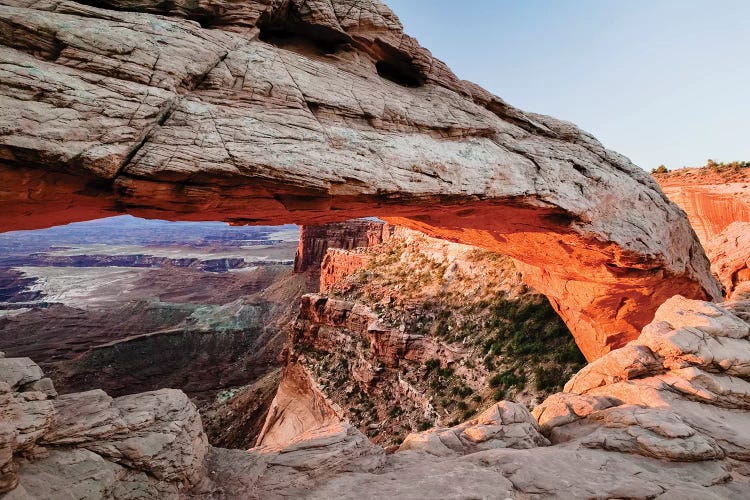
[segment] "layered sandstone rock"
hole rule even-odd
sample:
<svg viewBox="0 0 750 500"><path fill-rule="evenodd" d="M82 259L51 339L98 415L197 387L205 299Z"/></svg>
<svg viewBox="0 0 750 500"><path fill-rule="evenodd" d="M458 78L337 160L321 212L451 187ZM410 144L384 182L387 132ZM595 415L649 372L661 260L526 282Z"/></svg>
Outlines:
<svg viewBox="0 0 750 500"><path fill-rule="evenodd" d="M0 382L4 387L0 400L0 414L3 418L2 426L4 441L1 467L3 491L13 490L7 498L54 498L69 494L78 498L103 498L122 494L126 496L141 491L148 497L163 495L174 496L200 481L208 445L197 410L184 393L167 389L113 399L100 390L69 394L57 397L54 391L41 392L29 384L17 385L18 375L25 379L49 380L39 377L41 371L38 366L23 358L0 359L3 365L24 366L23 370L1 370Z"/></svg>
<svg viewBox="0 0 750 500"><path fill-rule="evenodd" d="M2 194L3 230L37 227L123 211L161 218L311 223L377 215L433 235L502 252L526 263L530 284L546 294L568 324L588 358L593 359L637 336L638 330L651 320L656 305L677 292L700 299L720 296L704 256L683 214L663 196L655 182L627 159L602 147L594 138L566 122L518 110L473 84L458 80L447 67L406 34L393 12L375 0L351 1L148 2L109 0L102 9L64 0L3 0L0 4L0 90L4 113L0 121Z"/></svg>
<svg viewBox="0 0 750 500"><path fill-rule="evenodd" d="M723 307L677 296L659 307L654 322L645 328L638 339L590 364L568 382L563 393L552 398L533 411L541 427L554 443L577 441L584 447L606 449L677 461L697 461L723 459L745 461L750 458L750 443L743 435L750 426L747 397L750 368L750 330L747 322L731 312L745 314L749 305L743 302L731 303ZM739 467L740 474L746 474L745 465Z"/></svg>
<svg viewBox="0 0 750 500"><path fill-rule="evenodd" d="M207 446L197 413L182 392L167 390L113 399L98 390L52 398L39 391L11 388L10 382L38 378L39 370L26 361L10 361L15 366L25 366L20 375L1 380L0 479L7 498L58 498L65 495L83 499L116 498L361 498L364 491L369 498L483 498L675 498L727 499L744 497L750 486L749 393L747 379L750 373L750 302L733 302L719 305L677 297L664 304L636 341L603 357L569 381L568 392L556 394L532 412L538 422L520 405L502 401L463 425L411 435L401 451L388 455L347 423L326 423L297 435L283 444L260 446L247 451L218 449Z"/></svg>
<svg viewBox="0 0 750 500"><path fill-rule="evenodd" d="M302 226L300 230L300 242L295 256L294 269L295 273L310 272L317 275L328 249L332 248L348 250L361 247L367 247L383 242L384 225L382 222L363 220L353 220L342 223L334 223L310 226Z"/></svg>
<svg viewBox="0 0 750 500"><path fill-rule="evenodd" d="M538 423L524 406L516 403L504 401L494 405L482 413L475 419L450 428L437 428L424 432L407 436L398 451L417 450L438 456L447 456L464 455L486 450L504 448L525 449L549 445L549 441L540 434Z"/></svg>
<svg viewBox="0 0 750 500"><path fill-rule="evenodd" d="M732 222L706 244L706 250L712 265L712 269L717 276L724 289L727 298L731 300L736 292L747 293L750 279L750 222Z"/></svg>
<svg viewBox="0 0 750 500"><path fill-rule="evenodd" d="M684 210L702 243L708 248L716 244L711 242L733 222L750 222L750 173L743 169L721 172L717 169L705 168L688 168L654 176L667 196Z"/></svg>
<svg viewBox="0 0 750 500"><path fill-rule="evenodd" d="M710 260L712 273L718 277L727 298L731 298L739 286L743 294L750 290L745 282L750 278L747 264L750 259L750 175L747 167L730 168L724 166L720 167L687 168L654 176L668 197L684 210L702 243Z"/></svg>
<svg viewBox="0 0 750 500"><path fill-rule="evenodd" d="M346 420L378 444L395 449L408 433L434 426L457 426L503 397L534 406L548 395L562 388L562 383L582 366L583 359L565 327L544 297L527 288L511 258L465 245L430 238L418 232L388 225L383 231L388 240L378 245L350 250L328 249L321 268L321 294L304 295L290 339L283 381L265 427L269 440L286 439L326 422Z"/></svg>

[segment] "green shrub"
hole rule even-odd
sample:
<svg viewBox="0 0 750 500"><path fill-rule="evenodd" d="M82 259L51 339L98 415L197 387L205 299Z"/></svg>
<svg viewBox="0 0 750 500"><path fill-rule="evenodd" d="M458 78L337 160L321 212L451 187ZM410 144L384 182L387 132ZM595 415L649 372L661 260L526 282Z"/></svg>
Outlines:
<svg viewBox="0 0 750 500"><path fill-rule="evenodd" d="M502 375L500 374L494 374L488 381L489 386L493 388L495 388L502 384Z"/></svg>
<svg viewBox="0 0 750 500"><path fill-rule="evenodd" d="M398 406L395 406L390 409L389 414L390 418L395 418L404 413L404 410Z"/></svg>
<svg viewBox="0 0 750 500"><path fill-rule="evenodd" d="M424 364L428 372L432 371L435 369L440 367L440 360L435 358L431 358L431 359L426 360Z"/></svg>
<svg viewBox="0 0 750 500"><path fill-rule="evenodd" d="M535 386L538 391L547 391L551 392L561 388L564 382L564 375L563 371L560 367L556 366L545 368L539 366L534 369L535 379Z"/></svg>

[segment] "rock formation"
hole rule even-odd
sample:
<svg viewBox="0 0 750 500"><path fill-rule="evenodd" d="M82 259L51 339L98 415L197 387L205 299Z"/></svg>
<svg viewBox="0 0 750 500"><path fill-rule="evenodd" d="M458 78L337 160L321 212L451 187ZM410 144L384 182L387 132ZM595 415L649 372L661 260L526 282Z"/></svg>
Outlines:
<svg viewBox="0 0 750 500"><path fill-rule="evenodd" d="M667 173L653 175L666 195L686 212L691 223L702 243L706 246L733 222L750 222L750 172L745 172L744 169L722 172L715 168L706 167L702 168L686 168Z"/></svg>
<svg viewBox="0 0 750 500"><path fill-rule="evenodd" d="M329 422L348 421L377 444L388 447L399 445L407 433L434 426L455 425L470 418L494 402L506 398L532 407L563 386L564 381L583 365L583 359L565 327L544 297L526 287L511 258L465 245L430 238L418 232L388 225L381 228L385 242L368 247L349 250L329 249L324 258L320 277L321 293L305 295L289 339L282 382L258 443L282 444L298 434Z"/></svg>
<svg viewBox="0 0 750 500"><path fill-rule="evenodd" d="M746 289L747 285L741 284L750 278L746 265L750 259L750 175L748 167L721 165L720 166L682 169L672 172L654 175L667 196L684 210L708 254L713 274L718 277L727 297L731 297L738 288Z"/></svg>
<svg viewBox="0 0 750 500"><path fill-rule="evenodd" d="M750 351L750 302L736 301L719 305L676 296L663 304L637 339L590 364L569 380L564 392L554 394L529 414L523 406L502 400L466 423L408 435L399 451L389 455L348 424L327 422L276 445L270 444L243 451L209 447L195 408L181 391L163 390L112 399L100 390L57 396L39 368L28 359L0 358L0 486L8 498L59 498L63 493L83 499L116 498L346 498L412 498L676 498L724 499L745 497L750 486L749 396Z"/></svg>
<svg viewBox="0 0 750 500"><path fill-rule="evenodd" d="M651 320L656 306L675 293L696 298L718 298L719 292L704 255L683 214L665 198L654 181L624 157L603 148L594 138L569 123L516 109L470 82L462 81L403 31L397 17L377 0L320 2L316 0L163 2L108 0L104 9L64 0L1 0L0 9L0 98L4 112L0 120L0 186L2 230L41 227L123 211L158 218L306 224L375 215L433 235L503 253L522 261L530 284L548 296L590 360L636 337L639 329Z"/></svg>
<svg viewBox="0 0 750 500"><path fill-rule="evenodd" d="M711 264L712 269L717 276L724 289L727 298L734 298L736 294L747 294L750 290L750 250L750 222L733 222L708 242L706 248Z"/></svg>
<svg viewBox="0 0 750 500"><path fill-rule="evenodd" d="M334 248L348 250L361 247L367 247L383 242L383 222L363 220L353 220L342 223L331 223L322 225L306 226L301 226L299 245L295 257L294 272L299 273L309 271L317 276L328 248Z"/></svg>

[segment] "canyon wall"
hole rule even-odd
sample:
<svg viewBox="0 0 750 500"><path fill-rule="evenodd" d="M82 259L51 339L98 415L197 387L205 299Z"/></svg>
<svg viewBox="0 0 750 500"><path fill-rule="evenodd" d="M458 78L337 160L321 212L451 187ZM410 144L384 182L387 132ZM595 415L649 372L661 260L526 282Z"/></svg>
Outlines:
<svg viewBox="0 0 750 500"><path fill-rule="evenodd" d="M707 253L712 264L712 269L722 285L728 299L738 298L740 295L747 294L750 290L750 253L750 222L733 222L727 226L707 244Z"/></svg>
<svg viewBox="0 0 750 500"><path fill-rule="evenodd" d="M750 258L750 251L747 245L750 232L750 173L747 167L727 168L727 165L714 167L690 168L654 175L667 196L684 210L704 247L711 263L711 271L718 277L726 295L730 297L741 284L750 278L747 269L747 263Z"/></svg>
<svg viewBox="0 0 750 500"><path fill-rule="evenodd" d="M382 232L388 237L380 244L350 250L329 249L323 260L320 278L321 294L305 294L289 340L282 383L258 444L284 444L299 434L329 422L346 421L382 446L397 446L406 435L419 429L467 419L495 401L508 397L533 407L547 395L562 388L562 382L585 362L565 327L544 297L524 286L522 276L510 258L473 247L430 238L408 229L385 225Z"/></svg>
<svg viewBox="0 0 750 500"><path fill-rule="evenodd" d="M588 358L595 358L637 336L661 302L676 292L695 298L718 298L720 293L703 252L683 214L667 200L649 175L568 122L516 109L472 83L461 80L406 33L395 15L377 0L319 2L311 0L272 2L151 4L111 0L104 9L69 1L1 0L0 5L0 94L3 104L0 141L2 230L41 227L122 212L179 220L220 220L252 224L292 222L312 224L374 215L430 235L503 253L524 262L536 288L546 294L569 326Z"/></svg>
<svg viewBox="0 0 750 500"><path fill-rule="evenodd" d="M335 248L347 250L359 247L366 247L380 243L383 239L384 224L380 222L357 219L340 223L333 223L321 225L302 226L300 230L300 241L295 257L294 272L299 273L309 271L315 275L319 273L321 264L328 248Z"/></svg>
<svg viewBox="0 0 750 500"><path fill-rule="evenodd" d="M745 222L750 222L750 182L744 183L694 184L680 185L674 181L662 187L666 195L686 212L696 233L702 242L707 245L731 223L740 221Z"/></svg>
<svg viewBox="0 0 750 500"><path fill-rule="evenodd" d="M706 246L732 222L750 222L750 173L746 167L729 168L729 165L718 164L712 167L685 168L669 172L652 174L667 196L684 210L701 242Z"/></svg>

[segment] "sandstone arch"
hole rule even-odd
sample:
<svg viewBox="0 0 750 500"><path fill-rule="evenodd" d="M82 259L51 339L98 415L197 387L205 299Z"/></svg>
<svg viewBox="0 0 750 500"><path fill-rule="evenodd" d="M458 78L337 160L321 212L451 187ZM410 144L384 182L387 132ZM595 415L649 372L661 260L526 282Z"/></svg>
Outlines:
<svg viewBox="0 0 750 500"><path fill-rule="evenodd" d="M500 251L522 261L530 284L546 294L569 326L586 357L592 360L636 336L662 301L676 293L695 298L718 298L719 290L703 252L683 212L670 202L647 174L570 123L516 109L470 82L462 81L403 31L396 16L376 0L317 0L162 2L108 0L111 11L62 0L0 0L0 182L1 230L32 228L126 212L141 216L188 220L225 220L240 223L312 223L372 215L443 238Z"/></svg>

